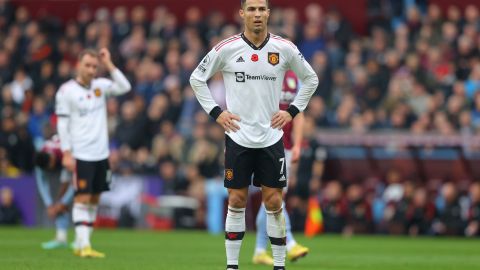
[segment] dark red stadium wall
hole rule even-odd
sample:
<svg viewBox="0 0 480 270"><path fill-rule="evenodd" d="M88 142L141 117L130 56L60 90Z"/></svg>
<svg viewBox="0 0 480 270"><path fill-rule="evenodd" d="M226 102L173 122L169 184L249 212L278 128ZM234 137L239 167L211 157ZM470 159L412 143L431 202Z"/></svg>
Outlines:
<svg viewBox="0 0 480 270"><path fill-rule="evenodd" d="M104 6L111 8L121 5L131 7L138 5L144 5L149 10L153 10L154 7L161 5L168 7L171 11L175 13L181 21L184 16L184 11L191 6L198 6L206 14L213 10L218 10L226 14L227 18L232 18L234 13L239 9L240 0L159 0L155 1L151 0L85 0L81 1L75 0L13 0L12 2L17 6L22 5L26 6L34 17L43 14L49 14L60 17L63 20L68 20L76 17L77 11L80 7L85 6L95 9ZM298 9L300 14L303 16L305 7L310 3L315 2L321 4L324 9L335 7L340 10L343 15L353 26L358 33L365 33L366 25L366 0L293 0L271 0L272 7L294 7Z"/></svg>

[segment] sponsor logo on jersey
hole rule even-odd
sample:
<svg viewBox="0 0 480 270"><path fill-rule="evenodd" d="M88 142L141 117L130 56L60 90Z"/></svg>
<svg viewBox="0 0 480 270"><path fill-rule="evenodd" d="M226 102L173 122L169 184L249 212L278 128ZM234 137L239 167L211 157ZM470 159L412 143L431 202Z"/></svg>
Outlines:
<svg viewBox="0 0 480 270"><path fill-rule="evenodd" d="M236 80L236 82L245 82L245 73L243 72L235 72Z"/></svg>
<svg viewBox="0 0 480 270"><path fill-rule="evenodd" d="M96 88L94 91L94 93L96 97L100 97L102 92L101 92L100 88Z"/></svg>
<svg viewBox="0 0 480 270"><path fill-rule="evenodd" d="M230 180L229 181L233 180L234 175L233 173L233 169L225 169L225 176L226 180Z"/></svg>
<svg viewBox="0 0 480 270"><path fill-rule="evenodd" d="M266 81L276 81L277 77L273 76L265 75L255 75L245 74L245 72L235 72L236 80L236 82L246 82L246 80L252 80L257 81L261 80Z"/></svg>
<svg viewBox="0 0 480 270"><path fill-rule="evenodd" d="M237 63L241 63L245 62L242 56L240 56L236 61Z"/></svg>
<svg viewBox="0 0 480 270"><path fill-rule="evenodd" d="M279 53L273 52L268 52L268 61L271 65L275 66L275 65L279 64L280 56L279 58Z"/></svg>
<svg viewBox="0 0 480 270"><path fill-rule="evenodd" d="M282 175L279 180L280 181L286 181L286 179L285 175Z"/></svg>
<svg viewBox="0 0 480 270"><path fill-rule="evenodd" d="M94 113L97 111L101 110L105 108L103 103L101 103L91 108L87 108L83 107L79 108L78 111L80 117L83 117L89 114Z"/></svg>
<svg viewBox="0 0 480 270"><path fill-rule="evenodd" d="M257 60L259 59L257 54L253 54L251 57L251 61L255 62L259 61Z"/></svg>
<svg viewBox="0 0 480 270"><path fill-rule="evenodd" d="M206 69L203 65L199 65L198 68L198 70L202 72L203 73L207 72L206 71Z"/></svg>
<svg viewBox="0 0 480 270"><path fill-rule="evenodd" d="M200 64L197 69L203 73L207 72L206 71L206 68L208 65L210 61L210 58L208 54L203 58L203 59L201 63Z"/></svg>

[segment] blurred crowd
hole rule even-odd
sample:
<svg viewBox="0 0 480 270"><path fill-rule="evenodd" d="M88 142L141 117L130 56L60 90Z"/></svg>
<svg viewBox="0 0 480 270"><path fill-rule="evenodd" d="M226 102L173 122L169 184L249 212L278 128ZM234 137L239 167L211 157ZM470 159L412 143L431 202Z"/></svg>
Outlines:
<svg viewBox="0 0 480 270"><path fill-rule="evenodd" d="M398 171L392 170L387 173L385 181L377 179L369 179L362 183L345 183L335 180L327 182L318 194L322 211L324 232L331 233L341 233L345 235L374 233L383 234L407 235L414 236L421 235L480 236L480 183L476 182L461 188L454 182L439 183L434 181L426 185L420 184L414 181L403 179ZM300 208L294 208L292 217L293 227L302 230L305 217Z"/></svg>
<svg viewBox="0 0 480 270"><path fill-rule="evenodd" d="M184 194L204 200L204 180L223 178L223 131L200 107L188 82L189 77L199 61L217 42L241 31L241 20L238 15L224 14L214 11L204 14L195 6L187 8L182 22L163 5L150 10L138 5L131 9L121 6L93 10L86 7L79 8L76 18L63 22L54 16L32 17L27 8L13 5L9 0L0 0L0 84L1 90L0 175L14 177L23 172L32 172L32 155L55 131L54 99L57 88L73 76L78 53L85 48L109 48L115 64L126 74L134 89L128 96L108 99L108 118L112 169L117 173L157 175L163 180L165 194ZM480 11L474 4L461 9L453 4L444 10L426 1L388 1L368 0L367 5L368 33L355 33L349 22L338 9L313 3L302 10L291 8L273 8L270 17L270 32L287 37L295 43L318 75L320 82L306 112L306 129L325 128L340 128L360 133L384 129L410 131L416 135L431 132L447 135L461 132L476 134L480 131L480 53ZM309 194L311 185L321 186L320 180L310 183L311 178L320 179L325 151L310 151L318 147L311 135L306 137L304 158L298 166L308 169L290 184L297 195ZM225 108L225 92L221 74L217 74L208 82L215 100ZM360 191L363 185L351 185L346 190L347 199ZM410 193L409 206L422 196L415 191ZM326 194L335 193L331 189L329 184L325 190ZM100 76L108 76L104 70L100 70ZM343 209L350 207L341 200Z"/></svg>

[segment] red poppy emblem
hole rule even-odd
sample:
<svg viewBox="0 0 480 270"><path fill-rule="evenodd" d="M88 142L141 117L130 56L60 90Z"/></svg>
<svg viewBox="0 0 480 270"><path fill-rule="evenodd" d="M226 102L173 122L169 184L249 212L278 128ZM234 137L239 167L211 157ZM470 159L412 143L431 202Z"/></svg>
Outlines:
<svg viewBox="0 0 480 270"><path fill-rule="evenodd" d="M258 61L258 55L257 54L253 54L251 57L251 61L256 62Z"/></svg>

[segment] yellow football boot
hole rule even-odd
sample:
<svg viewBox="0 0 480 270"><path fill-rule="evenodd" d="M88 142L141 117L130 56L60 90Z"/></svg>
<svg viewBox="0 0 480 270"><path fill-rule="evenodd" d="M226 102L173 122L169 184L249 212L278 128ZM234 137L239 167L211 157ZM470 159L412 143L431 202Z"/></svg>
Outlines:
<svg viewBox="0 0 480 270"><path fill-rule="evenodd" d="M269 265L269 266L273 265L273 258L265 251L258 254L255 254L252 259L253 264Z"/></svg>
<svg viewBox="0 0 480 270"><path fill-rule="evenodd" d="M287 257L290 261L294 262L299 259L305 256L309 253L309 249L299 244L295 244L287 253Z"/></svg>
<svg viewBox="0 0 480 270"><path fill-rule="evenodd" d="M106 256L105 254L92 249L89 245L88 247L87 247L80 249L76 249L74 250L74 254L82 258L105 258Z"/></svg>

